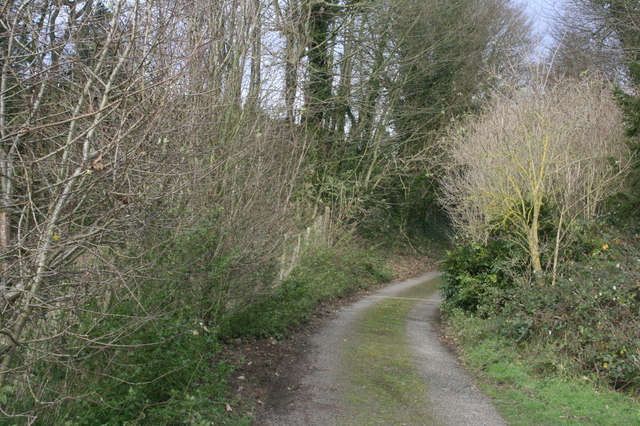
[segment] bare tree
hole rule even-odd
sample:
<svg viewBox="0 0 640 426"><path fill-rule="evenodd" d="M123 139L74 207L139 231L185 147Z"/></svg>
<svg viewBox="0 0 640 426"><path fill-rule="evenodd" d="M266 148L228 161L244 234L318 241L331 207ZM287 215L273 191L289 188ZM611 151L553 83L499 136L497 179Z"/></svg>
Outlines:
<svg viewBox="0 0 640 426"><path fill-rule="evenodd" d="M550 58L555 73L572 78L578 78L581 74L592 73L605 75L613 81L622 82L627 78L627 73L623 50L616 31L611 27L612 20L602 2L595 2L588 0L568 1L562 15L557 17L553 29L554 44L551 49ZM616 20L613 20L622 26L627 26Z"/></svg>
<svg viewBox="0 0 640 426"><path fill-rule="evenodd" d="M450 215L460 232L476 240L484 241L496 229L507 228L529 253L532 268L539 276L543 271L541 256L544 249L540 239L540 226L544 209L557 225L556 242L550 251L555 251L553 266L554 272L557 263L560 240L566 236L572 222L579 218L589 220L597 215L600 204L620 183L620 177L628 165L628 151L624 142L620 113L616 106L608 85L600 80L592 79L580 81L568 80L552 86L534 85L499 95L491 102L485 115L468 123L454 139L451 148L452 166L443 182L444 202Z"/></svg>
<svg viewBox="0 0 640 426"><path fill-rule="evenodd" d="M260 109L262 25L256 15L266 4L257 1L187 2L123 0L107 5L99 1L62 2L34 1L4 3L0 19L2 52L0 161L2 185L0 216L1 277L0 290L0 384L13 383L17 392L37 396L45 407L54 404L29 374L37 363L50 363L74 370L71 353L83 352L87 356L115 357L131 331L170 312L173 307L160 305L153 311L146 311L139 299L157 261L144 256L190 229L201 229L203 219L216 214L215 242L207 256L231 259L219 288L199 289L181 283L181 290L208 295L212 301L202 301L202 319L249 300L273 283L267 277L276 275L284 239L295 219L293 203L306 149L297 132ZM82 330L97 328L101 318L113 317L125 300L136 301L141 308L120 331L90 338ZM93 325L79 326L90 310ZM96 302L99 310L87 307ZM253 278L262 273L262 282Z"/></svg>

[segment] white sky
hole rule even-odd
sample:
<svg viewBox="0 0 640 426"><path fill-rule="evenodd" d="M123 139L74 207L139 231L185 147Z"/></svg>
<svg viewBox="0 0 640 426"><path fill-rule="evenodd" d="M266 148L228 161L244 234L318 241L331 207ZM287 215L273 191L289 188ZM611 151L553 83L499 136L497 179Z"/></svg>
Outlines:
<svg viewBox="0 0 640 426"><path fill-rule="evenodd" d="M549 27L551 23L561 12L565 0L523 0L527 10L534 24L534 28L541 38L541 44L544 45L549 42Z"/></svg>

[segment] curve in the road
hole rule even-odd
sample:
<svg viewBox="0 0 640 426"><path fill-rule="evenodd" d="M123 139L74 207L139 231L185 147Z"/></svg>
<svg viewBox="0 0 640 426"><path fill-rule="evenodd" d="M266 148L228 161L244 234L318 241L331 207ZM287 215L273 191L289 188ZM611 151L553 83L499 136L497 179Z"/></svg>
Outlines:
<svg viewBox="0 0 640 426"><path fill-rule="evenodd" d="M272 425L430 425L436 424L457 425L506 425L487 397L479 392L470 376L459 366L455 357L440 340L437 324L437 309L439 302L437 291L439 273L429 272L418 277L390 285L343 309L316 334L310 337L309 345L312 349L298 367L308 369L289 404L268 410L260 423Z"/></svg>

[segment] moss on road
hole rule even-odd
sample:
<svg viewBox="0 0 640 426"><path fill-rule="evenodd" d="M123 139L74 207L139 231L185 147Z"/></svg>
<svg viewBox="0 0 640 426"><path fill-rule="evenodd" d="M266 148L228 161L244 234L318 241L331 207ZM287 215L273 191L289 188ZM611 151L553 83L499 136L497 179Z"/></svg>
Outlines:
<svg viewBox="0 0 640 426"><path fill-rule="evenodd" d="M283 426L302 424L323 426L330 425L411 425L466 424L492 426L506 425L488 399L478 391L473 382L460 367L451 352L442 344L437 323L439 274L433 271L417 277L392 284L371 294L344 308L315 335L308 340L310 350L304 358L292 368L291 394L262 419L260 424Z"/></svg>
<svg viewBox="0 0 640 426"><path fill-rule="evenodd" d="M391 297L386 297L378 303L366 309L356 321L345 342L343 357L343 378L346 383L345 404L349 412L349 418L346 424L386 424L439 424L429 407L426 384L420 375L410 352L405 330L409 314L416 304L437 292L438 280L430 280Z"/></svg>

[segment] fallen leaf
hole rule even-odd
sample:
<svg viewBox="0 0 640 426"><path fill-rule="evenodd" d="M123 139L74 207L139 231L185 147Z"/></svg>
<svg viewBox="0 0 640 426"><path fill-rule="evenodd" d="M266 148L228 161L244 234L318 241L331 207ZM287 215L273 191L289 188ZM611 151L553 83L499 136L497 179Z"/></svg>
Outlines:
<svg viewBox="0 0 640 426"><path fill-rule="evenodd" d="M92 161L92 168L97 171L101 171L104 169L104 165L102 162L102 154L100 154L99 157L98 157Z"/></svg>

